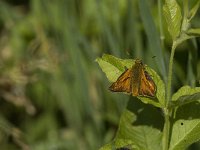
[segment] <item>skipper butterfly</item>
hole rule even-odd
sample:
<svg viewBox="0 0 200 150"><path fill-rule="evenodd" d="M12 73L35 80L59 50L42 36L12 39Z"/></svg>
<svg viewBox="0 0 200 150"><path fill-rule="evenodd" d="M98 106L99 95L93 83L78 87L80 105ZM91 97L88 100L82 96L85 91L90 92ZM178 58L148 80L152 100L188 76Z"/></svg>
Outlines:
<svg viewBox="0 0 200 150"><path fill-rule="evenodd" d="M110 91L115 92L126 92L131 94L134 96L140 96L155 97L156 91L156 86L153 80L149 74L145 69L145 67L141 60L136 58L135 63L130 69L126 69L119 77L116 82L113 83L109 88Z"/></svg>

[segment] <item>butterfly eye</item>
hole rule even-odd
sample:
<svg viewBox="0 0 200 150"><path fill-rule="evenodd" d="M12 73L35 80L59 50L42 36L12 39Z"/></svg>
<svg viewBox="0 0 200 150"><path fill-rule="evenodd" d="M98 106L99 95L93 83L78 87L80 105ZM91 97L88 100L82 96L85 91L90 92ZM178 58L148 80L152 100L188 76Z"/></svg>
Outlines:
<svg viewBox="0 0 200 150"><path fill-rule="evenodd" d="M142 60L138 58L136 58L135 61L136 64L142 64Z"/></svg>

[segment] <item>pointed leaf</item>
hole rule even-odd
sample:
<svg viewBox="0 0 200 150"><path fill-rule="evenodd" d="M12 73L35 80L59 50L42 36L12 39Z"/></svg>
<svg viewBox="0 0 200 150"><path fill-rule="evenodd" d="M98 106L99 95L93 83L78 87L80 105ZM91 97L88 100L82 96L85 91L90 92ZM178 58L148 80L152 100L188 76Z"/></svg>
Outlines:
<svg viewBox="0 0 200 150"><path fill-rule="evenodd" d="M185 86L181 87L174 95L173 93L172 100L170 103L170 106L173 107L181 106L182 105L193 102L194 101L200 100L200 87L191 88L190 86Z"/></svg>
<svg viewBox="0 0 200 150"><path fill-rule="evenodd" d="M194 37L195 36L200 36L200 28L191 28L193 29L189 29L187 32L187 34Z"/></svg>
<svg viewBox="0 0 200 150"><path fill-rule="evenodd" d="M190 145L195 142L199 141L200 139L200 105L199 101L195 101L197 102L190 103L179 108L178 109L176 112L176 116L172 124L173 124L172 131L170 146L170 150L181 150L185 149Z"/></svg>
<svg viewBox="0 0 200 150"><path fill-rule="evenodd" d="M163 8L165 18L168 25L168 30L173 40L174 40L179 36L181 28L181 24L182 18L181 11L180 7L176 1L177 0L166 0Z"/></svg>
<svg viewBox="0 0 200 150"><path fill-rule="evenodd" d="M190 10L188 18L189 21L194 17L198 9L200 4L200 0L198 0L191 10Z"/></svg>
<svg viewBox="0 0 200 150"><path fill-rule="evenodd" d="M106 75L109 81L114 82L115 82L120 75L124 72L126 68L128 68L132 67L133 64L134 66L134 60L130 59L120 59L113 56L104 54L102 58L97 58L96 60L99 64L102 70ZM145 68L150 75L154 81L157 87L156 97L157 99L155 100L151 98L147 97L138 96L138 98L144 102L144 103L148 103L153 105L157 107L160 107L164 106L165 96L165 87L163 82L154 70L145 65ZM158 98L158 102L157 100Z"/></svg>

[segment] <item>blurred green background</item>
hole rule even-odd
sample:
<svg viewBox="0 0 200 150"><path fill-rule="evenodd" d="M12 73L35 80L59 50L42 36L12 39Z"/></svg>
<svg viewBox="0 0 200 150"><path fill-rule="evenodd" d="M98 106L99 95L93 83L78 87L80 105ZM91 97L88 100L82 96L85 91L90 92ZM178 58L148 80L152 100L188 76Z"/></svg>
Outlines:
<svg viewBox="0 0 200 150"><path fill-rule="evenodd" d="M5 150L29 149L38 150L94 150L99 148L106 143L112 140L116 132L121 112L125 109L128 99L128 95L118 94L113 94L108 91L109 84L106 78L95 61L96 57L101 57L103 53L108 53L121 58L133 58L138 57L143 59L145 63L156 70L161 76L164 81L166 81L167 65L170 52L171 41L165 25L166 24L161 14L162 4L162 0L140 0L31 0L1 0L0 3L0 149ZM192 86L199 86L200 82L200 53L199 49L200 43L199 39L194 39L182 44L177 50L175 57L175 65L173 83L174 91L183 85L188 84ZM200 27L200 17L199 12L192 22L192 27ZM159 26L162 22L163 27Z"/></svg>

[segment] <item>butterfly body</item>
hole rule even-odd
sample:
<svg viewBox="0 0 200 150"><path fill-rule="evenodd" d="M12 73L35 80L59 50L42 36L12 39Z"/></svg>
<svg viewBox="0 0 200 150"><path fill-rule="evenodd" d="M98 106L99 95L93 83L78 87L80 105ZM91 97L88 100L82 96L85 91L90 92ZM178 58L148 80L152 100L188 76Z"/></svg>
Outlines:
<svg viewBox="0 0 200 150"><path fill-rule="evenodd" d="M153 80L147 71L145 71L145 68L141 60L140 59L136 59L135 64L130 68L124 71L117 80L117 81L112 84L109 88L111 91L116 92L124 92L132 94L134 96L142 96L155 97L156 91L156 86Z"/></svg>

